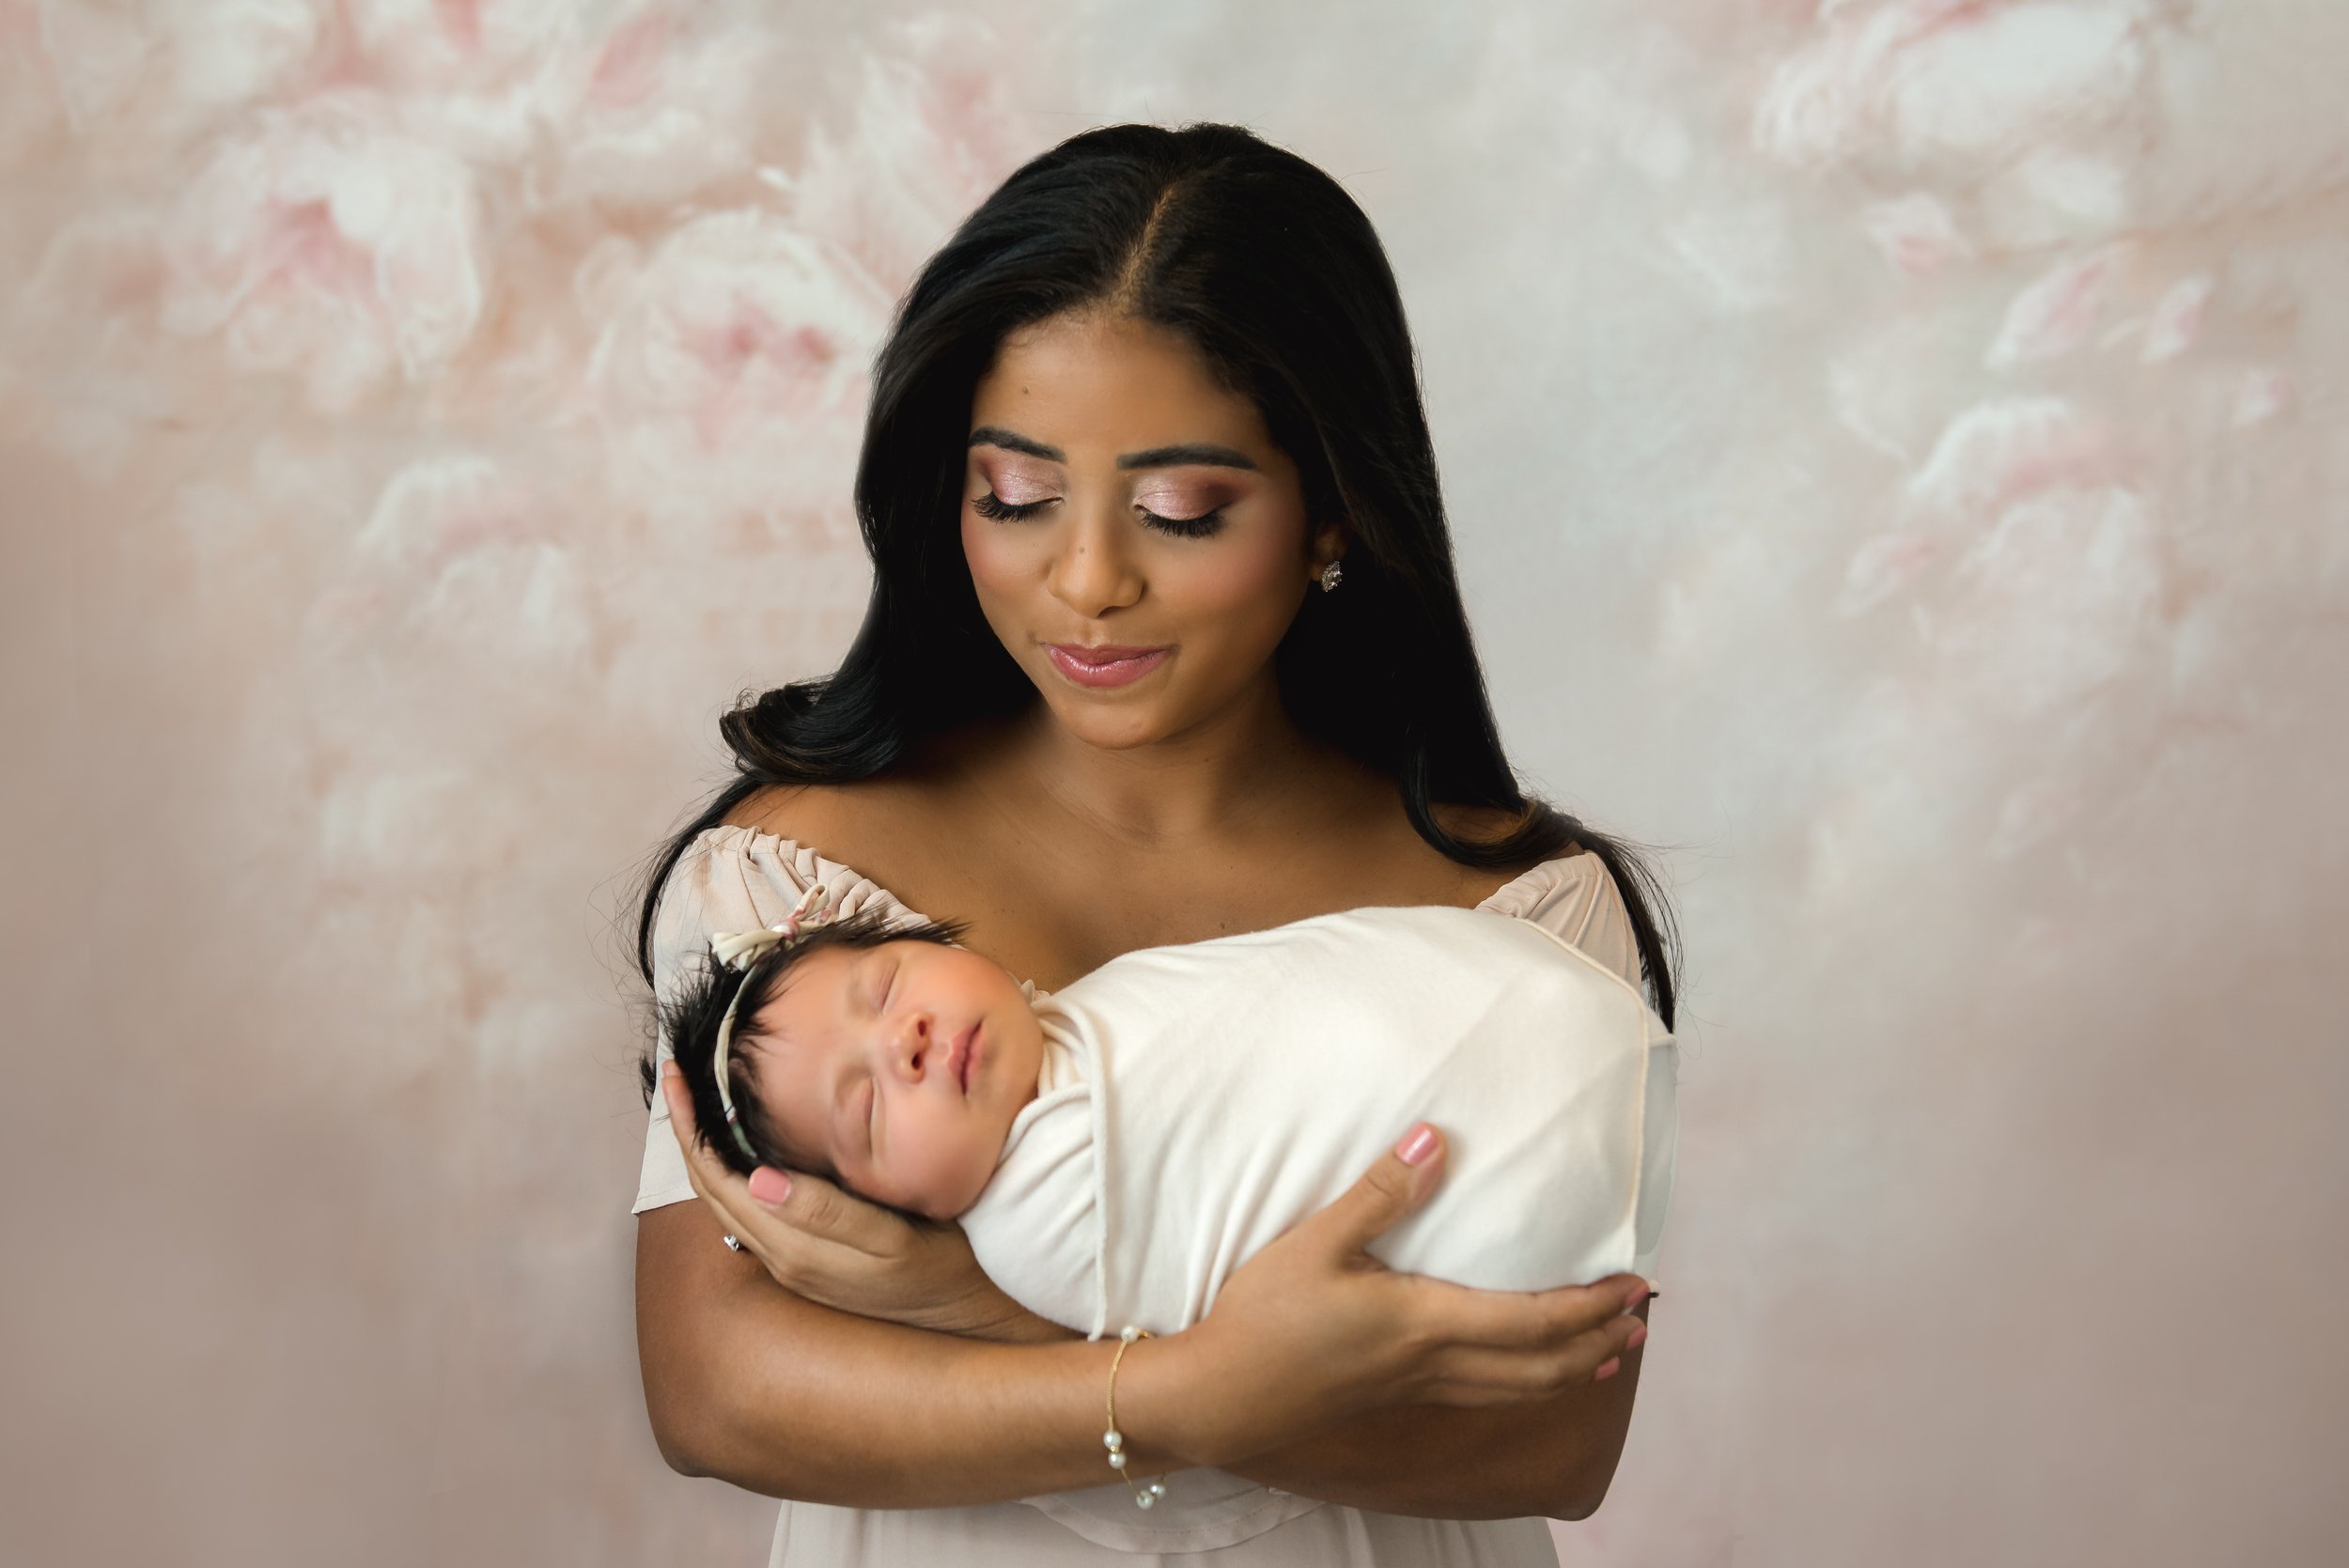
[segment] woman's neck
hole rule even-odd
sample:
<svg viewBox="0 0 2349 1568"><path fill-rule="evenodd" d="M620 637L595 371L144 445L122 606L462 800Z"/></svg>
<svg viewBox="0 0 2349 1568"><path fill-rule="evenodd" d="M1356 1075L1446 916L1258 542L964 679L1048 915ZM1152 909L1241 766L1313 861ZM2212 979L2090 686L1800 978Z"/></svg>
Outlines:
<svg viewBox="0 0 2349 1568"><path fill-rule="evenodd" d="M1289 717L1268 677L1252 696L1180 734L1128 747L1111 748L1089 743L1064 726L1041 700L1021 712L1005 730L1002 758L1031 801L1037 794L1108 840L1134 848L1152 849L1212 842L1280 828L1298 811L1328 801L1332 784L1362 771L1352 760L1308 738Z"/></svg>

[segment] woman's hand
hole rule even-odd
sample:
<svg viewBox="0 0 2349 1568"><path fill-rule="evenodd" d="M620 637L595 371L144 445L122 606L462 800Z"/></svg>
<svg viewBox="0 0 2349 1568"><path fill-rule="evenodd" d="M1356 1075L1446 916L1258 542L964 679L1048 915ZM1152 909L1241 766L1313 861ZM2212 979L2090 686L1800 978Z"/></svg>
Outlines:
<svg viewBox="0 0 2349 1568"><path fill-rule="evenodd" d="M719 1216L726 1232L786 1289L810 1301L863 1316L980 1339L1035 1341L1075 1337L1071 1331L1031 1314L1003 1293L980 1269L960 1227L951 1222L916 1222L851 1194L818 1177L761 1167L746 1181L724 1167L699 1141L690 1095L673 1062L661 1063L661 1086L694 1190Z"/></svg>
<svg viewBox="0 0 2349 1568"><path fill-rule="evenodd" d="M1173 1340L1185 1343L1183 1355L1160 1357L1146 1408L1135 1400L1135 1430L1166 1432L1191 1463L1226 1467L1369 1410L1411 1405L1478 1406L1544 1400L1616 1373L1621 1353L1643 1342L1645 1326L1629 1312L1648 1293L1636 1274L1541 1292L1484 1291L1390 1269L1367 1252L1367 1245L1424 1202L1442 1173L1442 1138L1423 1125L1344 1194L1260 1250L1228 1278L1206 1317ZM1152 1410L1161 1412L1165 1426L1154 1428Z"/></svg>

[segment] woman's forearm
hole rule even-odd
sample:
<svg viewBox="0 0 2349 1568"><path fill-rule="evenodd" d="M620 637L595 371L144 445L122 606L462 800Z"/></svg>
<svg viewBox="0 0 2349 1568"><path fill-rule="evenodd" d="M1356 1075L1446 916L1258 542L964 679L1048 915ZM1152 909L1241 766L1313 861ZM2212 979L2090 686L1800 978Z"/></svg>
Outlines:
<svg viewBox="0 0 2349 1568"><path fill-rule="evenodd" d="M638 1337L647 1405L661 1453L674 1467L775 1497L868 1508L975 1505L1114 1482L1101 1440L1112 1343L1069 1339L1056 1343L995 1343L864 1319L797 1298L723 1248L702 1204L651 1211L639 1219ZM1178 1464L1193 1406L1178 1377L1163 1376L1159 1344L1131 1351L1118 1379L1119 1412L1138 1476Z"/></svg>
<svg viewBox="0 0 2349 1568"><path fill-rule="evenodd" d="M1537 1515L1574 1520L1593 1513L1608 1489L1627 1433L1641 1351L1626 1352L1619 1374L1540 1405L1478 1409L1419 1405L1373 1412L1339 1424L1314 1437L1229 1466L1236 1474L1299 1495L1385 1513L1462 1519ZM1001 1323L972 1331L977 1337L1012 1343L1044 1343L1082 1338L1076 1331L1012 1305ZM1650 1307L1644 1301L1635 1312L1644 1322Z"/></svg>

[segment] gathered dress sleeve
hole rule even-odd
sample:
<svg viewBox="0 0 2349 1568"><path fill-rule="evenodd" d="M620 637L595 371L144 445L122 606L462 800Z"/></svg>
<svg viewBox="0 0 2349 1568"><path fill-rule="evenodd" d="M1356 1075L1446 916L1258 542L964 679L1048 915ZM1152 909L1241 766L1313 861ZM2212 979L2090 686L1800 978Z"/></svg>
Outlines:
<svg viewBox="0 0 2349 1568"><path fill-rule="evenodd" d="M1482 907L1536 924L1615 971L1637 989L1643 989L1641 965L1626 906L1614 880L1597 856L1586 852L1541 863L1499 891Z"/></svg>

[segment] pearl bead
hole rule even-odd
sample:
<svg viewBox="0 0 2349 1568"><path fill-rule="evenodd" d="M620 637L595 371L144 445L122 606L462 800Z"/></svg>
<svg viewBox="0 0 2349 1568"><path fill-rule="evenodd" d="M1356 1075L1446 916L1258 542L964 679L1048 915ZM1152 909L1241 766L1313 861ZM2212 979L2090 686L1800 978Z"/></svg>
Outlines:
<svg viewBox="0 0 2349 1568"><path fill-rule="evenodd" d="M1145 1491L1138 1496L1136 1499L1138 1507L1144 1509L1152 1508L1157 1498L1154 1494Z"/></svg>
<svg viewBox="0 0 2349 1568"><path fill-rule="evenodd" d="M1128 1457L1120 1451L1112 1451L1108 1456L1108 1461L1111 1466L1123 1470L1128 1465Z"/></svg>
<svg viewBox="0 0 2349 1568"><path fill-rule="evenodd" d="M1166 1488L1161 1481L1153 1481L1146 1489L1148 1494L1153 1497L1163 1498L1166 1494Z"/></svg>
<svg viewBox="0 0 2349 1568"><path fill-rule="evenodd" d="M1139 1337L1140 1332L1138 1328L1132 1326L1127 1326L1121 1332L1121 1340L1129 1343L1135 1342Z"/></svg>
<svg viewBox="0 0 2349 1568"><path fill-rule="evenodd" d="M1123 1445L1122 1434L1112 1428L1105 1433L1105 1446L1112 1452L1121 1449Z"/></svg>

